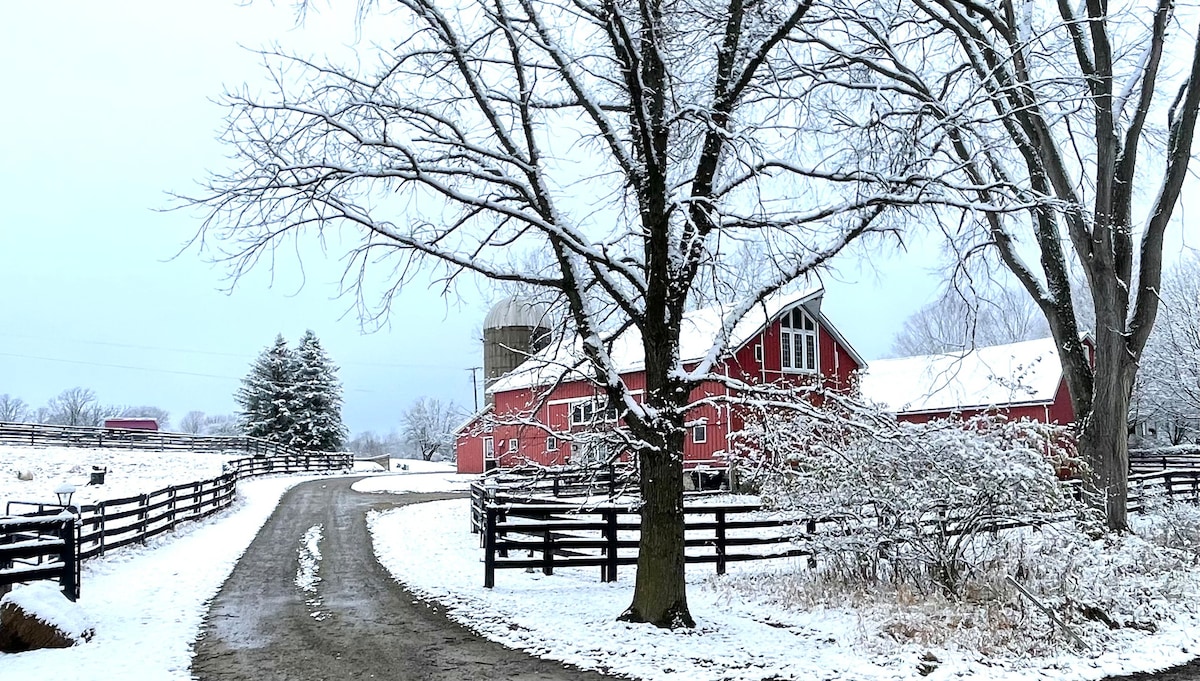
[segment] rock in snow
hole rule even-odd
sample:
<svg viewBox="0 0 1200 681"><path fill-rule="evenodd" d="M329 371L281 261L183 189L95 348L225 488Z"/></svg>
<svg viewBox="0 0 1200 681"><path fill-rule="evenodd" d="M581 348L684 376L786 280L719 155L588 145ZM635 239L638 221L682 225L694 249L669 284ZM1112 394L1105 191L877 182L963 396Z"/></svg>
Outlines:
<svg viewBox="0 0 1200 681"><path fill-rule="evenodd" d="M91 640L95 629L80 607L65 597L54 582L38 582L30 585L17 587L0 599L0 652L14 653L45 648L64 648Z"/></svg>

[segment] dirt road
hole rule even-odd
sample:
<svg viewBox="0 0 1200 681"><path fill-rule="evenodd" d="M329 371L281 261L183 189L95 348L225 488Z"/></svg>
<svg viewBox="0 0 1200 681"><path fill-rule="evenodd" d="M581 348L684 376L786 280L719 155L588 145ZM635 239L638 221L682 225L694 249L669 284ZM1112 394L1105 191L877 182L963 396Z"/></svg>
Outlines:
<svg viewBox="0 0 1200 681"><path fill-rule="evenodd" d="M202 681L313 681L353 679L436 680L490 680L602 681L611 678L516 652L476 636L443 616L438 606L423 603L401 588L376 561L365 519L366 511L453 496L430 494L381 495L355 493L349 488L354 480L342 478L303 483L289 491L246 552L211 605L208 619L194 648L193 675ZM315 593L307 593L296 584L300 546L305 533L318 524L322 526L321 557Z"/></svg>

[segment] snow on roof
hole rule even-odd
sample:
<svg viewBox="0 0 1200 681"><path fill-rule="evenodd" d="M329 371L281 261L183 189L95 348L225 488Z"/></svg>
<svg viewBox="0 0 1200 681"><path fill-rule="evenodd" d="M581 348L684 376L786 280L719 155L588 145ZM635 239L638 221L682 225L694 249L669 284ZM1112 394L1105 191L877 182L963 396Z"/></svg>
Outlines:
<svg viewBox="0 0 1200 681"><path fill-rule="evenodd" d="M496 381L486 392L496 393L565 381L589 380L580 337L574 337L554 343ZM790 293L773 296L752 308L733 328L728 344L731 349L740 348L783 312L796 306L802 306L861 363L865 363L819 311L824 292L823 287L817 286ZM732 307L723 305L696 310L685 314L681 324L680 357L685 364L699 361L707 355L722 328L724 316ZM619 373L638 371L644 368L641 333L637 328L630 328L613 342L611 353Z"/></svg>
<svg viewBox="0 0 1200 681"><path fill-rule="evenodd" d="M1062 370L1054 340L1046 338L955 353L872 361L862 378L861 388L864 399L895 413L939 412L966 409L979 409L1019 404L1052 403L1062 379Z"/></svg>

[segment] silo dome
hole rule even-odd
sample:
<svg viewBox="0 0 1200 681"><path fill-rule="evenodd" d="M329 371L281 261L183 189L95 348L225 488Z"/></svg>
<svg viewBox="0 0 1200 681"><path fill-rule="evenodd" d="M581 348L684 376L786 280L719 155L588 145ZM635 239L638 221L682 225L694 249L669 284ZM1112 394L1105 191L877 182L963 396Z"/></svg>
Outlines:
<svg viewBox="0 0 1200 681"><path fill-rule="evenodd" d="M511 296L503 299L495 304L486 315L483 325L483 329L495 329L507 327L519 327L544 328L548 326L547 313L547 306Z"/></svg>
<svg viewBox="0 0 1200 681"><path fill-rule="evenodd" d="M508 297L495 304L485 317L483 328L484 344L484 370L485 386L490 386L496 379L515 368L549 343L551 322L548 306L516 297Z"/></svg>

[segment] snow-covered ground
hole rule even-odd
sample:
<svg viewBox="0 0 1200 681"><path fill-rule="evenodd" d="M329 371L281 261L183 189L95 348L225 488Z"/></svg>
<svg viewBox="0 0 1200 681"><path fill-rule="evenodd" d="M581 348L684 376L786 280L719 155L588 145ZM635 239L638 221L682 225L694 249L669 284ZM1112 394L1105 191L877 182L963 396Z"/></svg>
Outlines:
<svg viewBox="0 0 1200 681"><path fill-rule="evenodd" d="M391 463L392 471L356 482L351 488L358 492L371 493L381 493L467 491L471 482L478 479L478 475L457 475L454 463L434 462L427 462L419 460L393 459Z"/></svg>
<svg viewBox="0 0 1200 681"><path fill-rule="evenodd" d="M221 453L165 452L108 448L30 447L0 446L0 514L4 513L8 501L56 503L55 489L64 483L71 483L77 488L71 502L80 505L106 499L116 499L151 492L170 486L220 476L225 461L246 456L240 452ZM105 485L87 486L93 466L107 469ZM18 479L21 472L33 475L28 481ZM14 513L22 513L29 509L14 509Z"/></svg>
<svg viewBox="0 0 1200 681"><path fill-rule="evenodd" d="M615 621L631 597L633 568L624 569L617 583L600 583L598 569L560 569L552 576L517 570L498 571L495 589L483 589L482 557L477 536L464 531L468 500L454 500L410 506L371 515L370 522L379 561L401 582L424 597L442 603L453 618L493 640L543 656L589 668L658 681L758 681L762 679L1090 679L1184 663L1200 652L1200 620L1182 613L1176 621L1163 623L1153 636L1127 628L1114 633L1100 652L1075 654L1064 636L1042 618L1023 623L1061 642L1060 653L1049 657L987 656L956 646L924 645L888 637L868 611L845 607L781 608L742 597L726 581L748 581L805 568L784 562L737 564L724 579L713 576L711 566L689 566L689 604L698 626L690 632L673 632ZM970 626L946 619L947 628Z"/></svg>
<svg viewBox="0 0 1200 681"><path fill-rule="evenodd" d="M44 650L0 656L0 679L54 679L58 681L158 681L190 679L191 645L197 635L209 602L288 488L321 475L297 475L240 481L238 497L232 508L205 520L181 525L177 531L84 563L80 605L97 631L91 642L68 649Z"/></svg>
<svg viewBox="0 0 1200 681"><path fill-rule="evenodd" d="M683 633L615 621L629 600L634 569L623 569L618 583L601 584L597 569L559 569L553 577L511 569L498 572L496 589L485 589L478 537L466 531L467 499L415 505L371 515L376 554L397 579L422 596L443 603L454 618L497 642L584 667L658 681L759 681L763 679L1089 679L1183 663L1200 651L1200 622L1188 614L1162 623L1154 635L1127 628L1114 633L1098 653L1075 654L1061 634L1040 618L1022 622L1062 645L1052 657L986 656L959 646L885 638L872 611L844 604L797 608L769 606L740 586L804 568L784 562L733 565L725 578L714 577L711 566L689 566L689 602L698 627ZM178 531L84 564L81 607L97 632L92 642L73 648L0 656L0 678L50 678L81 681L189 679L191 644L199 630L206 606L287 488L315 475L244 480L234 507L207 520L182 526ZM356 488L380 491L456 491L465 488L471 476L456 476L448 465L408 461L409 470L382 474L356 484ZM313 527L298 550L315 564L320 555L321 527ZM296 582L315 583L317 571L303 562ZM1194 588L1189 578L1163 588ZM156 489L164 484L160 476L148 482ZM320 617L321 604L312 602L313 616Z"/></svg>

